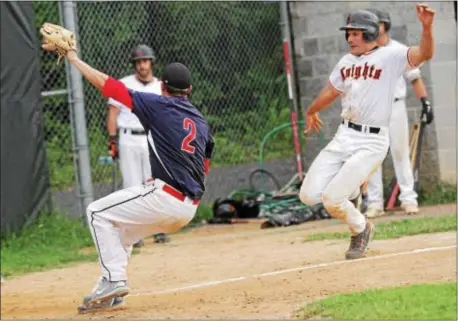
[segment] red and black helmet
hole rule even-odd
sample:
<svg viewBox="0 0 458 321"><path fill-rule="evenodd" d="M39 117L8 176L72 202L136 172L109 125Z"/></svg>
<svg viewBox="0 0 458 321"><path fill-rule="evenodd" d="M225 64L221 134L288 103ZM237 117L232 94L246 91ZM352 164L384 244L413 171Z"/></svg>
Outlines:
<svg viewBox="0 0 458 321"><path fill-rule="evenodd" d="M347 31L350 30L363 30L363 37L366 42L371 42L376 40L379 36L379 20L376 14L366 10L357 10L347 16L346 25L338 29Z"/></svg>

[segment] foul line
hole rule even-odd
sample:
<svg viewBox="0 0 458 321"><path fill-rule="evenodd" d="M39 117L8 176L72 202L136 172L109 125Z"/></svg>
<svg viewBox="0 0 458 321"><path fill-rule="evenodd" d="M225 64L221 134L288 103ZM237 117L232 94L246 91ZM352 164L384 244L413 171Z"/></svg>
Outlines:
<svg viewBox="0 0 458 321"><path fill-rule="evenodd" d="M158 291L144 292L128 295L129 296L143 296L163 294L186 291L194 289L208 287L223 284L236 282L246 280L278 275L293 272L309 270L346 264L354 264L360 262L370 261L394 257L422 253L447 250L449 249L456 248L456 243L455 245L440 247L435 247L418 249L402 252L387 254L354 260L346 260L329 262L294 268L281 270L277 271L230 278L222 280L205 282L191 285Z"/></svg>

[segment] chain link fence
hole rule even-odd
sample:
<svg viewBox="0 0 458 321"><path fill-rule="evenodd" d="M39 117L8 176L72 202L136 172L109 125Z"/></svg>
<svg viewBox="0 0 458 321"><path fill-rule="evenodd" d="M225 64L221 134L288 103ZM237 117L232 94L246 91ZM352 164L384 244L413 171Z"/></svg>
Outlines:
<svg viewBox="0 0 458 321"><path fill-rule="evenodd" d="M77 31L80 51L83 60L98 69L117 78L121 78L135 72L129 60L131 51L137 44L146 44L154 49L157 59L154 69L155 76L160 77L164 66L169 62L178 61L187 65L193 76L193 92L190 99L202 112L210 122L217 143L212 168L258 162L260 141L274 126L291 121L288 105L287 81L285 77L279 4L275 2L133 2L76 2ZM56 66L56 55L41 53L41 62L47 146L52 186L56 189L63 189L75 183L75 167L72 151L72 127L66 92L67 83L64 65ZM109 193L113 175L112 167L102 163L100 158L108 155L106 122L107 102L88 82L84 80L84 98L94 196L98 198ZM264 155L265 159L293 158L292 130L284 130L270 140ZM61 18L58 2L35 2L37 32L43 21L60 24Z"/></svg>
<svg viewBox="0 0 458 321"><path fill-rule="evenodd" d="M56 55L40 50L40 63L42 99L45 125L45 139L47 147L47 155L49 166L51 186L55 189L65 189L71 187L75 184L75 170L73 153L71 117L68 101L67 86L67 77L62 61L59 67L56 64ZM40 37L39 32L40 26L45 22L49 22L57 24L61 24L61 16L58 2L47 2L33 2L33 6L35 11L35 21L37 37Z"/></svg>

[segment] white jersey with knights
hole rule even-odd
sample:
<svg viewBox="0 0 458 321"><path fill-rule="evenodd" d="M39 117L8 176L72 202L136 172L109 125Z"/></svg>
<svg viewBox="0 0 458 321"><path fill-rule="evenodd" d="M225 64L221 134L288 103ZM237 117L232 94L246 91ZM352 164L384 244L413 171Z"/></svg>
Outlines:
<svg viewBox="0 0 458 321"><path fill-rule="evenodd" d="M117 124L118 128L125 128L135 130L143 130L143 127L140 122L138 118L131 110L121 103L111 98L108 99L108 104L119 108L120 112L117 118ZM125 84L127 88L138 91L143 92L147 92L159 94L162 94L161 85L161 81L154 77L152 81L146 84L144 84L138 80L134 73L119 80Z"/></svg>
<svg viewBox="0 0 458 321"><path fill-rule="evenodd" d="M407 86L406 85L406 79L410 83L414 80L419 78L421 76L420 69L418 68L415 68L408 70L399 78L395 91L394 98L403 99L406 97ZM391 38L386 46L401 47L403 48L407 46Z"/></svg>
<svg viewBox="0 0 458 321"><path fill-rule="evenodd" d="M329 78L330 84L341 93L343 111L341 116L355 123L376 127L388 127L392 107L396 88L399 79L407 70L411 69L408 59L408 47L387 46L377 48L369 52L359 56L348 54L341 58L333 70Z"/></svg>

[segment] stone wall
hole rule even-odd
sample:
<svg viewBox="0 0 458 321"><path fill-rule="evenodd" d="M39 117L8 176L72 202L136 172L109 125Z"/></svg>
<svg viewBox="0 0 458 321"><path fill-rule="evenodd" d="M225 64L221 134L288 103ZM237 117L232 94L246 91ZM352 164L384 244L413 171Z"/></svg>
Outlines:
<svg viewBox="0 0 458 321"><path fill-rule="evenodd" d="M305 109L318 94L338 60L349 51L343 32L337 29L344 24L348 12L371 7L389 11L392 21L391 37L408 45L418 44L421 34L421 25L416 16L415 3L409 2L377 2L367 1L363 2L289 2L292 23L295 69L301 106ZM421 66L422 76L435 112L435 121L426 130L421 161L420 182L423 189L440 180L456 183L456 25L454 14L453 2L432 2L431 6L437 10L435 27L436 53L434 59ZM336 101L332 106L321 113L321 118L325 121L324 134L327 141L332 138L341 120L340 116L341 108L340 101ZM420 119L421 105L409 84L406 101L410 127ZM384 164L384 181L390 180L393 175L390 153ZM318 154L319 148L312 150L308 147L306 157L308 162ZM317 140L313 137L309 141Z"/></svg>

